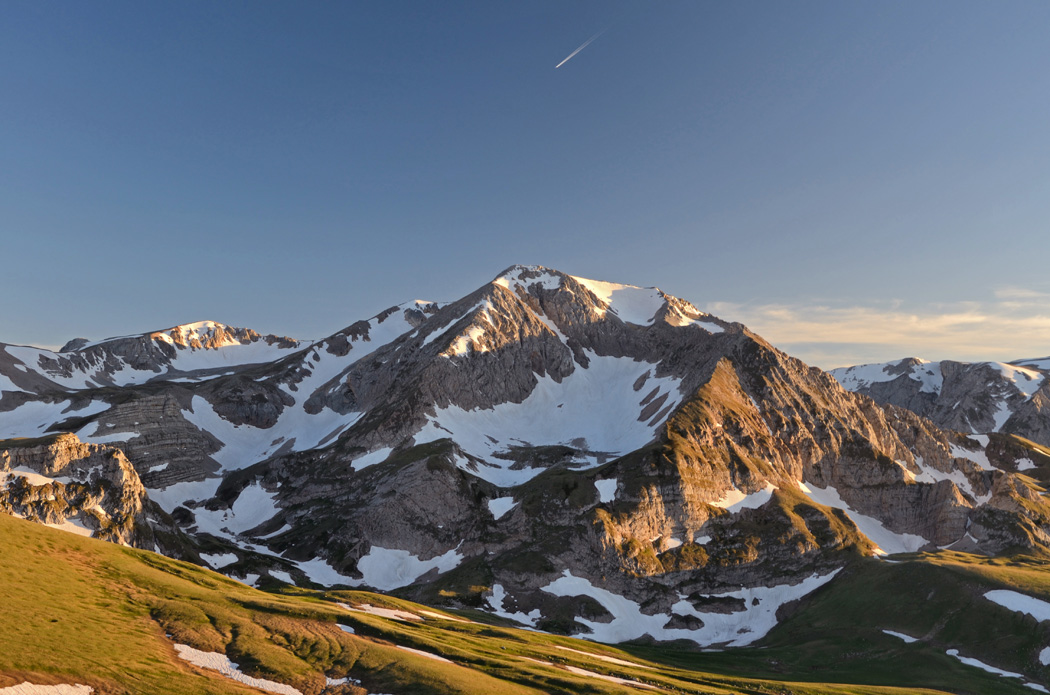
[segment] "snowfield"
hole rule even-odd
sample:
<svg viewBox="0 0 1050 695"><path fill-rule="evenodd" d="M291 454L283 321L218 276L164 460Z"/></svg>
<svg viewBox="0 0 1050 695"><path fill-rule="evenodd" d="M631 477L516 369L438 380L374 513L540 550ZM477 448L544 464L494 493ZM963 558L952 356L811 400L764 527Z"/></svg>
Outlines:
<svg viewBox="0 0 1050 695"><path fill-rule="evenodd" d="M813 575L796 585L746 588L712 596L744 599L744 610L728 613L700 612L683 597L670 609L674 615L699 617L704 625L698 629L670 628L664 627L673 617L669 614L646 615L637 602L595 586L585 578L573 576L569 570L565 570L563 576L541 589L556 596L589 596L599 602L614 618L609 622L600 622L577 617L575 621L590 629L590 634L577 636L602 642L614 643L637 639L647 635L658 640L688 639L702 646L725 643L731 646L745 646L765 636L776 624L776 611L782 605L805 596L832 579L839 570L823 576Z"/></svg>
<svg viewBox="0 0 1050 695"><path fill-rule="evenodd" d="M680 403L679 380L672 377L653 377L657 365L625 358L601 356L589 352L590 367L579 366L559 384L550 376L541 377L530 395L521 403L501 403L490 409L465 410L456 406L440 409L416 435L414 443L419 444L450 437L467 453L483 461L486 465L468 469L477 476L502 487L520 485L542 472L542 468L510 470L513 461L496 456L515 446L565 445L592 452L593 456L580 461L581 467L593 467L607 460L645 445L654 437L662 415ZM659 413L646 421L639 420L644 407L640 403L655 389L657 393L650 401L666 397ZM634 384L646 374L648 378L640 390L634 391ZM597 403L604 405L602 409L594 408Z"/></svg>

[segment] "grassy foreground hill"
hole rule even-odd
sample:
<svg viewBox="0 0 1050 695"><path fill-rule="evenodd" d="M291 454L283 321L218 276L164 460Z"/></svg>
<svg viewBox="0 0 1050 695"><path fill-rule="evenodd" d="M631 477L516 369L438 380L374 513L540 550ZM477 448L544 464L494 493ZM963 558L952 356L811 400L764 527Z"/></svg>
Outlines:
<svg viewBox="0 0 1050 695"><path fill-rule="evenodd" d="M946 655L947 648L1024 676L1031 684L1045 683L1050 671L1039 663L1038 653L1050 643L1050 625L984 599L983 592L999 587L1050 600L1050 564L1036 558L988 559L955 553L905 556L901 562L859 561L800 605L754 648L704 652L664 645L625 645L615 648L570 638L512 628L485 614L438 611L392 597L357 591L257 590L207 570L151 553L65 533L0 513L0 689L27 681L40 684L81 683L105 694L260 693L252 688L178 658L176 643L226 655L248 675L292 686L307 695L379 692L397 695L455 693L798 693L1034 693L1020 678L999 677ZM919 639L912 644L885 633L884 628Z"/></svg>

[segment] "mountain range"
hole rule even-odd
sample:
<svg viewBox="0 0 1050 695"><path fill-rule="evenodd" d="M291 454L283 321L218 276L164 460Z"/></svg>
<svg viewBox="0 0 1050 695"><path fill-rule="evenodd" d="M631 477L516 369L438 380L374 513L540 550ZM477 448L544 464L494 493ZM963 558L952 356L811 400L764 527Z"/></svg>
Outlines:
<svg viewBox="0 0 1050 695"><path fill-rule="evenodd" d="M207 322L93 342L77 338L57 352L0 343L0 511L85 535L186 560L263 589L365 588L448 609L475 610L533 629L611 643L672 643L708 648L741 647L760 642L799 605L856 578L876 558L899 553L961 553L983 558L1044 557L1050 549L1050 507L1043 496L1050 472L1050 359L972 364L910 360L824 372L785 354L741 324L724 321L660 290L589 280L538 266L514 266L457 302L411 301L311 342ZM1019 656L1034 687L1050 673L1034 651Z"/></svg>

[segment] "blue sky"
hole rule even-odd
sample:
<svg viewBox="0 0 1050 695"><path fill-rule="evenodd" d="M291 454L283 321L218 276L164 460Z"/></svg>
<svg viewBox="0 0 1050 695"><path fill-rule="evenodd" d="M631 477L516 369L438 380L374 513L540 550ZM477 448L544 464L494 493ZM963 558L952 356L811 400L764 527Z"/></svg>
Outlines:
<svg viewBox="0 0 1050 695"><path fill-rule="evenodd" d="M458 298L515 262L542 264L587 277L663 288L725 318L744 322L779 346L821 367L907 356L1001 360L1050 354L1050 278L1043 268L1050 249L1050 41L1050 2L602 2L460 3L6 2L0 15L0 342L56 346L75 336L100 338L208 319L299 337L321 337L403 300ZM553 66L602 29L606 32L558 70Z"/></svg>

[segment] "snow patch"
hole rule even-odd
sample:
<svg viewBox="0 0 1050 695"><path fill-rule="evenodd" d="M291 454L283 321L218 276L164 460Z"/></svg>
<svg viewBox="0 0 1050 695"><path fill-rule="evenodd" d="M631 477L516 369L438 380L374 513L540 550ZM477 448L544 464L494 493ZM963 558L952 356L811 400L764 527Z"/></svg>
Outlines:
<svg viewBox="0 0 1050 695"><path fill-rule="evenodd" d="M515 506L515 502L513 496L507 496L488 500L488 507L494 519L499 519Z"/></svg>
<svg viewBox="0 0 1050 695"><path fill-rule="evenodd" d="M607 306L609 310L624 322L640 325L648 325L653 323L656 314L665 304L663 293L657 288L642 288L634 286L603 282L573 276L573 279L585 287Z"/></svg>
<svg viewBox="0 0 1050 695"><path fill-rule="evenodd" d="M395 645L398 649L434 660L446 663L454 663L448 659L432 653L400 645Z"/></svg>
<svg viewBox="0 0 1050 695"><path fill-rule="evenodd" d="M298 568L303 571L312 582L328 586L343 584L343 585L356 586L361 584L362 580L346 576L340 573L324 560L320 558L315 558L311 560L301 561L297 563Z"/></svg>
<svg viewBox="0 0 1050 695"><path fill-rule="evenodd" d="M713 506L725 509L731 513L735 513L745 509L751 509L760 507L767 503L777 488L768 482L763 489L751 494L746 494L735 488L730 490L720 499L709 504Z"/></svg>
<svg viewBox="0 0 1050 695"><path fill-rule="evenodd" d="M235 554L231 553L211 554L201 553L200 557L210 565L215 568L220 568L237 561L239 557Z"/></svg>
<svg viewBox="0 0 1050 695"><path fill-rule="evenodd" d="M273 681L251 677L242 673L237 666L226 655L216 652L206 652L181 644L176 644L175 649L180 658L202 668L217 671L226 677L252 687L282 695L303 695L300 691L290 686Z"/></svg>
<svg viewBox="0 0 1050 695"><path fill-rule="evenodd" d="M919 641L918 638L912 637L902 633L883 629L882 632L888 635L896 637L902 640L907 643L913 643Z"/></svg>
<svg viewBox="0 0 1050 695"><path fill-rule="evenodd" d="M528 614L520 612L510 612L505 609L503 604L507 594L505 588L500 584L494 584L492 588L492 594L486 597L486 600L495 615L520 623L533 627L541 616L541 611L538 609L531 610Z"/></svg>
<svg viewBox="0 0 1050 695"><path fill-rule="evenodd" d="M615 498L618 482L616 478L597 480L594 484L599 494L599 503L611 503Z"/></svg>
<svg viewBox="0 0 1050 695"><path fill-rule="evenodd" d="M394 449L387 447L366 454L352 461L351 464L355 471L359 471L369 466L383 462L389 457Z"/></svg>
<svg viewBox="0 0 1050 695"><path fill-rule="evenodd" d="M999 362L987 362L988 366L998 371L1004 378L1012 383L1017 390L1025 396L1026 400L1031 398L1039 388L1046 376L1035 370Z"/></svg>
<svg viewBox="0 0 1050 695"><path fill-rule="evenodd" d="M1025 678L1022 674L1007 671L991 666L973 658L960 656L958 649L949 649L945 653L955 658L965 664L979 668L987 672L1010 678Z"/></svg>
<svg viewBox="0 0 1050 695"><path fill-rule="evenodd" d="M850 518L862 533L875 543L884 554L891 554L907 552L915 552L928 543L926 539L919 535L893 532L885 527L881 521L872 517L861 514L850 507L842 499L836 489L830 486L825 489L810 487L801 484L800 488L812 499L819 504L843 510Z"/></svg>
<svg viewBox="0 0 1050 695"><path fill-rule="evenodd" d="M61 401L54 403L39 401L29 401L14 409L3 413L0 419L0 440L19 437L36 437L43 436L48 428L52 425L72 417L84 417L100 413L108 409L110 405L102 401L93 401L87 406L79 410L73 410L71 401Z"/></svg>
<svg viewBox="0 0 1050 695"><path fill-rule="evenodd" d="M594 453L577 458L580 467L589 468L643 446L652 440L659 423L639 420L643 409L632 384L648 372L655 372L657 365L628 358L601 356L588 352L589 368L576 365L573 372L558 384L549 374L539 378L533 390L522 403L501 403L492 408L467 411L454 405L439 410L415 436L415 443L420 444L451 437L462 450L483 463L474 468L464 459L457 460L460 467L485 480L501 487L512 487L526 482L546 469L540 468L512 470L513 461L496 455L516 446L544 446L563 445ZM645 385L667 395L665 410L680 404L679 380L673 377L650 378Z"/></svg>
<svg viewBox="0 0 1050 695"><path fill-rule="evenodd" d="M654 667L601 654L593 653L558 645L554 648L592 658L608 663L624 666L638 668L653 669Z"/></svg>
<svg viewBox="0 0 1050 695"><path fill-rule="evenodd" d="M360 612L389 619L404 621L418 621L423 619L414 613L400 610L381 607L368 604L360 604L356 606L352 606L344 603L338 603L339 606L351 612Z"/></svg>
<svg viewBox="0 0 1050 695"><path fill-rule="evenodd" d="M364 583L379 590L391 590L411 584L424 574L434 569L442 573L455 568L462 560L464 556L458 553L456 549L450 550L442 555L426 560L422 560L405 550L383 548L373 545L368 554L359 559L357 567L362 574Z"/></svg>
<svg viewBox="0 0 1050 695"><path fill-rule="evenodd" d="M1040 622L1050 620L1050 602L1032 597L1015 591L1007 590L994 590L984 593L985 598L1012 611L1030 615Z"/></svg>
<svg viewBox="0 0 1050 695"><path fill-rule="evenodd" d="M87 685L75 684L43 685L31 683L27 681L18 685L0 688L0 695L88 695L95 691Z"/></svg>
<svg viewBox="0 0 1050 695"><path fill-rule="evenodd" d="M732 613L710 613L700 612L684 599L672 606L672 612L684 616L694 616L703 620L703 627L695 630L664 627L672 617L667 614L646 615L636 602L595 586L584 578L574 576L566 569L563 576L541 589L556 596L590 596L600 603L614 618L608 623L599 622L577 617L576 621L590 629L591 633L580 637L610 643L627 641L648 635L657 640L689 639L702 646L726 642L733 646L745 646L765 636L776 624L776 611L781 605L805 596L834 577L839 570L823 576L813 575L795 585L747 588L712 596L744 598L745 610Z"/></svg>

